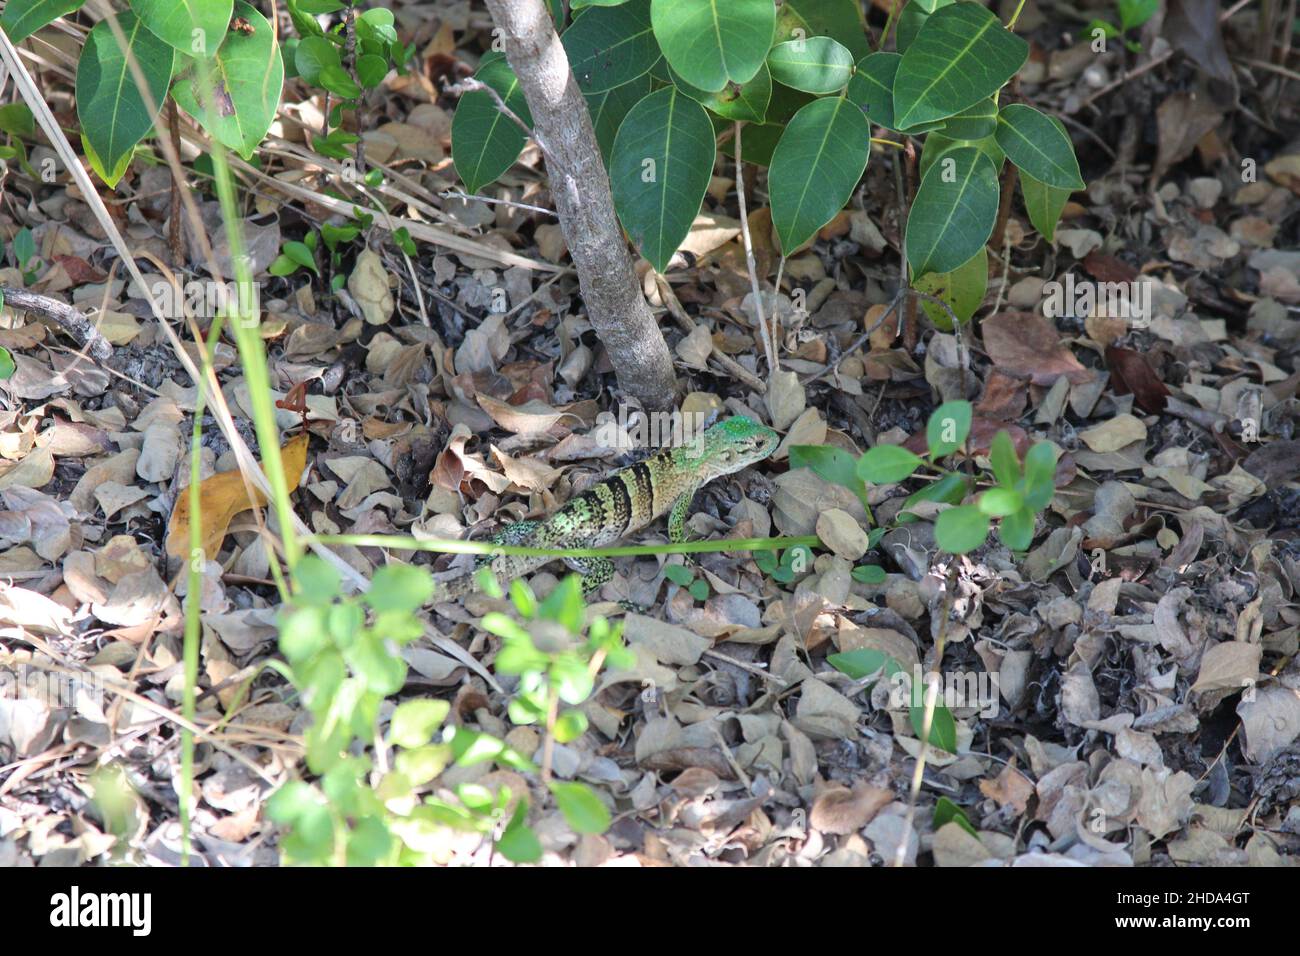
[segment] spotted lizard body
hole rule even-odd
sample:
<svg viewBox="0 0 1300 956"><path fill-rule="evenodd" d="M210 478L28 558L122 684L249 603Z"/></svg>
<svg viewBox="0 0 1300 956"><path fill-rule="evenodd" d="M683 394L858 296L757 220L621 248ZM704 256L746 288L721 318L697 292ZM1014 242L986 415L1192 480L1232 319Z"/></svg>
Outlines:
<svg viewBox="0 0 1300 956"><path fill-rule="evenodd" d="M667 513L670 541L684 541L686 517L695 493L706 483L769 457L780 442L776 431L741 415L710 426L695 443L661 451L618 472L576 496L547 518L511 523L491 539L493 544L558 549L604 547L646 526ZM482 560L503 585L556 559L545 556L500 555ZM613 577L613 563L605 557L561 558L581 574L584 593L592 592ZM440 583L436 601L454 600L478 590L478 571Z"/></svg>

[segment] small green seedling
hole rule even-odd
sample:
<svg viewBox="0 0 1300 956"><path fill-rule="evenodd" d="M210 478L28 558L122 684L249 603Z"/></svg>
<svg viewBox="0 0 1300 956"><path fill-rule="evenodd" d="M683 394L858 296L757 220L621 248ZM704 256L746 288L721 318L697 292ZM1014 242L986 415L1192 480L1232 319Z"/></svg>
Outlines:
<svg viewBox="0 0 1300 956"><path fill-rule="evenodd" d="M1129 31L1138 29L1148 21L1159 8L1159 0L1117 0L1116 9L1119 21L1118 27L1106 20L1094 19L1089 23L1085 31L1090 40L1095 51L1105 52L1105 40L1124 37ZM1131 52L1136 53L1141 52L1143 46L1134 40L1124 39L1125 46Z"/></svg>

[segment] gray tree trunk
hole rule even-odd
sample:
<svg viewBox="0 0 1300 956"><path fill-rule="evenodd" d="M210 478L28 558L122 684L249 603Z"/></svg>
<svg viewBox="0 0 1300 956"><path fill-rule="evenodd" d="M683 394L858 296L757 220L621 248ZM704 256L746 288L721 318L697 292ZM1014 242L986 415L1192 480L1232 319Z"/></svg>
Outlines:
<svg viewBox="0 0 1300 956"><path fill-rule="evenodd" d="M586 106L544 0L487 0L487 6L503 35L506 57L518 78L532 115L536 135L543 151L555 205L592 325L609 353L620 386L651 410L669 409L675 401L675 381L671 355L660 330L642 294L614 207L608 180Z"/></svg>

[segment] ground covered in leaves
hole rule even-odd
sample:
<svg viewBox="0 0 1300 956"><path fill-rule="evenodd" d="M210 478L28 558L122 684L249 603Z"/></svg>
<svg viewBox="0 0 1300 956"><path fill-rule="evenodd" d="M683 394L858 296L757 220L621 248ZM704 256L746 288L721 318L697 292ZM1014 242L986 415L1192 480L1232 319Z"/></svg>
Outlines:
<svg viewBox="0 0 1300 956"><path fill-rule="evenodd" d="M741 239L734 164L721 159L696 227L667 276L640 273L677 359L685 410L748 415L777 427L784 441L772 459L702 491L688 529L693 537L821 534L828 545L805 572L774 581L746 555L701 555L694 592L667 578L663 558L623 559L599 609L624 619L638 667L601 675L585 736L555 749L554 773L593 785L615 814L608 834L579 837L535 798L535 825L550 862L785 865L958 864L1289 865L1300 849L1300 541L1300 436L1295 435L1300 381L1300 77L1257 59L1253 5L1223 22L1226 47L1144 35L1145 52L1095 54L1078 33L1092 14L1029 2L1019 23L1034 49L1019 94L1066 117L1090 188L1073 196L1052 244L1033 231L1017 202L983 307L959 336L938 330L913 306L853 347L893 300L900 283L896 155L875 151L854 204L786 262L766 307L780 317L781 371L766 369ZM230 522L194 596L167 552L168 521L187 483L195 390L76 190L31 179L11 164L3 182L0 234L30 228L41 262L34 281L0 268L0 282L65 299L95 317L113 355L96 363L36 319L6 308L0 334L18 369L0 388L0 668L29 692L0 695L0 865L177 861L182 602L203 603L194 851L205 865L275 864L279 833L262 812L269 793L301 770L302 708L273 669L278 601L265 540L237 482L204 501ZM483 537L506 522L544 513L635 456L603 442L597 417L626 403L582 309L535 146L483 200L463 198L447 153L454 92L490 41L487 14L466 4L395 4L399 27L421 51L415 74L390 79L366 105L366 161L401 188L380 191L395 214L433 221L457 247L423 244L408 263L382 230L341 257L342 291L329 295L330 274L268 275L281 246L330 220L323 194L335 164L311 156L303 131L321 126L321 102L291 95L255 169L243 167L246 221L277 398L306 383L306 435L293 448L298 514L312 531ZM870 488L884 583L854 580L867 515L855 495L789 463L790 446L921 442L930 409L958 397L975 402L974 454L1005 429L1021 446L1046 438L1062 449L1055 496L1023 558L997 542L956 560L935 548L932 520L891 523L914 484ZM492 674L496 640L475 625L494 600L481 596L429 612L404 694L450 699L453 721L500 735L526 755L539 749L539 732L507 720L508 684ZM920 743L905 711L827 664L828 654L866 648L927 668L946 608L944 673L995 682L991 702L955 708L957 753L931 753L914 815L907 795ZM135 247L168 262L168 171L136 162L112 206ZM1070 273L1079 281L1134 282L1151 294L1149 323L1075 310L1044 316L1045 285ZM746 175L759 276L769 290L779 274L762 170ZM132 787L113 828L91 804L99 767L120 765ZM251 443L248 395L232 345L222 343L216 357L229 407ZM230 450L208 418L201 467L205 476L234 468ZM363 576L392 558L425 563L429 555L337 548ZM485 860L480 838L447 843L448 862ZM935 817L942 798L961 809L969 826ZM299 413L281 409L286 441L301 428ZM201 195L212 236L220 241L215 201ZM50 67L47 90L69 86L67 73ZM543 594L557 578L542 571L532 583ZM651 610L623 615L622 597Z"/></svg>

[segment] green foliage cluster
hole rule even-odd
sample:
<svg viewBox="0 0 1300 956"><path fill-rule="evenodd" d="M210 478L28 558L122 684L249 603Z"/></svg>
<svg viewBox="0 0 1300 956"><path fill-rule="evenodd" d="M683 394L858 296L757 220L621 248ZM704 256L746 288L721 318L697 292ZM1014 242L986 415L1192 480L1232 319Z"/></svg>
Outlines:
<svg viewBox="0 0 1300 956"><path fill-rule="evenodd" d="M1095 39L1099 35L1108 38L1122 38L1131 30L1139 29L1152 17L1159 8L1159 0L1116 0L1116 12L1119 22L1118 26L1107 20L1095 19L1088 24L1086 33ZM1132 53L1140 52L1142 46L1134 40L1124 39L1125 45Z"/></svg>
<svg viewBox="0 0 1300 956"><path fill-rule="evenodd" d="M377 570L370 589L358 598L341 597L337 571L310 555L294 568L294 600L280 620L280 648L288 665L280 669L298 691L312 720L304 735L307 769L318 781L295 780L283 786L268 801L268 816L288 829L281 846L286 862L320 865L412 865L439 862L449 829L480 834L511 862L534 862L542 848L527 822L529 803L523 797L510 810L511 791L467 781L444 787L438 778L451 766L469 767L489 761L529 776L541 772L531 759L493 736L447 722L450 704L440 699L414 698L396 704L384 735L380 731L383 702L403 689L408 668L398 650L424 633L418 610L434 596L434 583L426 568L395 564ZM522 581L514 581L509 594L522 622L499 612L485 616L483 626L503 639L495 664L496 672L519 678L507 711L516 724L542 724L549 739L562 743L578 738L588 726L579 706L591 693L602 664L626 667L634 661L621 640L621 629L598 616L588 626L578 577L572 576L540 603ZM609 827L610 814L597 795L583 783L545 779L551 797L575 832L600 833Z"/></svg>
<svg viewBox="0 0 1300 956"><path fill-rule="evenodd" d="M809 467L826 480L847 487L865 500L865 483L894 484L909 480L920 468L934 473L926 485L908 497L898 515L900 524L917 519L909 510L922 501L953 505L939 513L935 526L936 543L942 550L955 554L968 553L984 544L995 519L1000 539L1013 551L1025 551L1031 543L1037 514L1049 505L1055 492L1056 446L1044 440L1029 447L1022 463L1007 431L998 431L989 447L989 470L983 474L943 468L939 461L965 448L971 429L973 411L970 402L958 400L942 404L929 416L926 433L928 453L925 458L899 445L875 445L855 461L845 450L828 446L795 446L791 451L791 467ZM961 503L980 485L987 487L969 504Z"/></svg>
<svg viewBox="0 0 1300 956"><path fill-rule="evenodd" d="M987 286L986 244L994 228L999 206L999 170L1008 159L1016 167L1031 222L1050 238L1069 192L1085 188L1070 140L1060 122L1023 103L998 104L999 92L1024 64L1029 47L981 4L951 0L914 0L903 9L896 34L897 52L872 52L857 0L728 0L578 0L567 24L555 10L569 62L587 102L622 225L643 256L661 272L691 227L709 183L721 135L741 122L742 157L766 166L773 226L787 255L808 241L847 204L870 159L872 125L923 140L920 184L905 231L905 256L916 287L946 300L962 322L972 314ZM519 156L526 134L502 114L487 91L465 94L453 119L452 151L456 169L470 192L477 192L503 174ZM517 79L500 53L489 53L476 73L526 125L532 122ZM947 321L931 303L937 322Z"/></svg>

